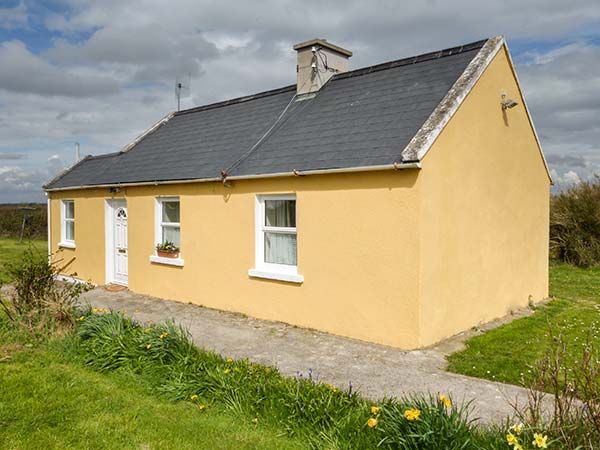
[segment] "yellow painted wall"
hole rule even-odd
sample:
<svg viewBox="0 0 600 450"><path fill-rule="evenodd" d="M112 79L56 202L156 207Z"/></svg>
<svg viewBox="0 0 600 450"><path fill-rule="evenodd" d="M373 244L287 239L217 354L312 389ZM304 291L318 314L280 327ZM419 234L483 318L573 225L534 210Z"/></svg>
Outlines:
<svg viewBox="0 0 600 450"><path fill-rule="evenodd" d="M505 315L510 309L527 306L529 298L538 301L548 296L548 234L550 182L524 108L522 99L505 52L502 48L424 158L417 184L422 195L420 235L421 249L420 295L421 345L426 346L480 323ZM502 90L519 102L518 106L503 113L499 103Z"/></svg>
<svg viewBox="0 0 600 450"><path fill-rule="evenodd" d="M236 181L228 189L220 183L203 183L127 188L121 193L127 198L129 235L129 288L135 292L193 303L322 330L341 335L407 348L418 346L418 291L419 257L418 246L419 194L414 186L418 170L404 170ZM298 267L305 280L301 285L248 277L248 270L254 267L255 251L255 196L262 193L295 193L297 197ZM59 198L75 198L76 250L64 250L77 258L73 265L80 277L104 285L104 201L111 196L106 188L93 190L52 193L52 242L54 247L60 235ZM149 258L154 246L154 210L156 195L179 195L181 203L181 257L186 261L183 268L150 263Z"/></svg>
<svg viewBox="0 0 600 450"><path fill-rule="evenodd" d="M422 170L371 172L235 181L230 188L215 182L126 188L119 195L127 199L129 222L129 288L135 292L232 311L408 349L426 345L507 313L511 309L548 296L548 239L549 181L505 53L501 50L422 161ZM255 266L255 195L267 193L295 193L297 197L298 269L305 279L302 285L248 277L248 270ZM60 235L59 199L75 199L77 249L61 251L60 256L75 259L65 273L77 272L78 277L105 284L105 200L111 197L107 188L50 193L52 214L52 246L55 251ZM186 261L183 268L150 263L155 243L154 229L155 197L176 194L181 200L181 257ZM502 89L521 104L503 114L499 104Z"/></svg>

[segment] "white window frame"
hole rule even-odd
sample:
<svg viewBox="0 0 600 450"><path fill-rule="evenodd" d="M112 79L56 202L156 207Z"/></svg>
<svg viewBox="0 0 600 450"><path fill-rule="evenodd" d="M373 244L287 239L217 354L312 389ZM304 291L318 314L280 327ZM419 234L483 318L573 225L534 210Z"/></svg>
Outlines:
<svg viewBox="0 0 600 450"><path fill-rule="evenodd" d="M168 196L164 197L156 197L155 208L155 226L154 251L150 258L150 262L161 264L176 266L184 266L184 261L181 257L181 250L178 258L169 258L159 257L156 252L156 244L162 243L163 227L171 227L180 229L180 246L181 244L181 214L182 210L180 197L176 196ZM162 220L163 202L179 202L180 208L180 222L163 222Z"/></svg>
<svg viewBox="0 0 600 450"><path fill-rule="evenodd" d="M265 262L264 251L265 240L264 238L265 232L292 234L296 235L297 253L298 251L298 238L297 223L295 228L283 227L271 227L265 225L265 200L292 200L296 201L296 210L298 205L296 195L292 194L277 194L273 195L257 195L255 205L255 267L248 272L251 277L264 278L299 283L304 281L303 276L298 273L298 266L294 265L278 264ZM298 264L298 253L295 260Z"/></svg>
<svg viewBox="0 0 600 450"><path fill-rule="evenodd" d="M75 201L72 199L64 199L60 201L61 224L61 237L60 241L58 245L61 247L70 248L76 248L75 239L67 239L66 234L66 223L71 222L75 225ZM66 218L66 207L67 203L73 203L73 218ZM75 233L75 227L74 230Z"/></svg>

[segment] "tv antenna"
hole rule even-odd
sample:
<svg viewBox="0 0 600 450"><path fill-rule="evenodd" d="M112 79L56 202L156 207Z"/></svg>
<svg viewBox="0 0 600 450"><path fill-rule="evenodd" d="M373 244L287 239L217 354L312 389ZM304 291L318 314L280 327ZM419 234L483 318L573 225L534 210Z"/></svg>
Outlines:
<svg viewBox="0 0 600 450"><path fill-rule="evenodd" d="M181 110L180 109L181 103L181 99L189 97L191 92L190 88L191 84L191 74L187 74L186 76L177 76L175 82L175 94L177 101L177 111Z"/></svg>

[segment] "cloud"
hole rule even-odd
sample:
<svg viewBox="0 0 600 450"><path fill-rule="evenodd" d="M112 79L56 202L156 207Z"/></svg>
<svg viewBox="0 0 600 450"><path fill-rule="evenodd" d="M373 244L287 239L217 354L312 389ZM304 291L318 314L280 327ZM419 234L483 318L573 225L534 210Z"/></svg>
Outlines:
<svg viewBox="0 0 600 450"><path fill-rule="evenodd" d="M570 170L560 175L555 169L551 169L551 174L554 184L553 191L562 191L569 188L581 183L582 182L581 178L577 172Z"/></svg>
<svg viewBox="0 0 600 450"><path fill-rule="evenodd" d="M25 26L28 22L28 17L26 5L21 1L14 7L10 8L0 8L0 29L12 30L13 29Z"/></svg>
<svg viewBox="0 0 600 450"><path fill-rule="evenodd" d="M18 153L0 152L0 161L5 160L18 160L27 158L27 155L23 153Z"/></svg>
<svg viewBox="0 0 600 450"><path fill-rule="evenodd" d="M47 171L48 158L57 155L64 161L72 161L74 141L82 142L82 155L116 151L175 107L174 84L175 76L191 74L192 96L182 101L185 108L295 83L295 57L292 44L314 37L324 37L355 52L350 67L357 68L504 33L519 52L517 69L550 165L559 178L573 181L572 171L584 181L600 170L600 54L599 39L600 10L596 0L534 0L526 2L515 0L401 3L390 0L367 1L267 0L263 2L217 2L206 0L179 0L167 3L161 0L60 0L54 13L34 7L35 3L22 2L10 8L0 9L0 28L9 9L13 29L40 26L40 39L49 44L38 52L27 39L32 30L0 43L0 152L28 154L13 169L22 174ZM5 158L1 167L10 165Z"/></svg>
<svg viewBox="0 0 600 450"><path fill-rule="evenodd" d="M52 65L46 61L30 52L21 41L7 41L0 44L0 85L1 89L15 92L36 94L46 96L88 97L118 93L118 84L109 77L86 73L76 74Z"/></svg>
<svg viewBox="0 0 600 450"><path fill-rule="evenodd" d="M62 171L66 167L58 155L53 155L46 161L46 165L40 168L28 169L18 166L0 166L0 203L16 203L24 200L37 201L43 200L43 195L39 187L48 181Z"/></svg>

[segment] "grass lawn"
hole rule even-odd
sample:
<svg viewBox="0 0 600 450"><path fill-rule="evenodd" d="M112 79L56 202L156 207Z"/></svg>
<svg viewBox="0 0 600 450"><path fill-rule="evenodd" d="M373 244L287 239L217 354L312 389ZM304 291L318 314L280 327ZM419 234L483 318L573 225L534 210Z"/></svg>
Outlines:
<svg viewBox="0 0 600 450"><path fill-rule="evenodd" d="M172 402L150 395L133 376L116 373L103 374L66 361L57 350L41 345L34 349L6 343L0 347L0 449L59 449L74 448L97 449L203 449L292 449L307 448L303 443L277 436L276 432L263 424L242 421L212 407L202 411L189 402Z"/></svg>
<svg viewBox="0 0 600 450"><path fill-rule="evenodd" d="M47 241L43 240L37 240L29 241L25 240L21 243L16 239L0 238L0 285L9 282L6 272L6 264L17 261L26 249L31 245L35 248L40 251L41 255L46 255L47 251Z"/></svg>
<svg viewBox="0 0 600 450"><path fill-rule="evenodd" d="M581 347L589 334L600 347L600 268L583 269L564 264L552 264L550 270L550 293L555 299L535 311L533 315L515 321L468 340L466 344L466 349L449 356L449 370L455 372L478 377L518 384L522 377L527 378L531 365L543 355L547 348L552 334L562 333L569 348L569 356L575 360L581 353Z"/></svg>

